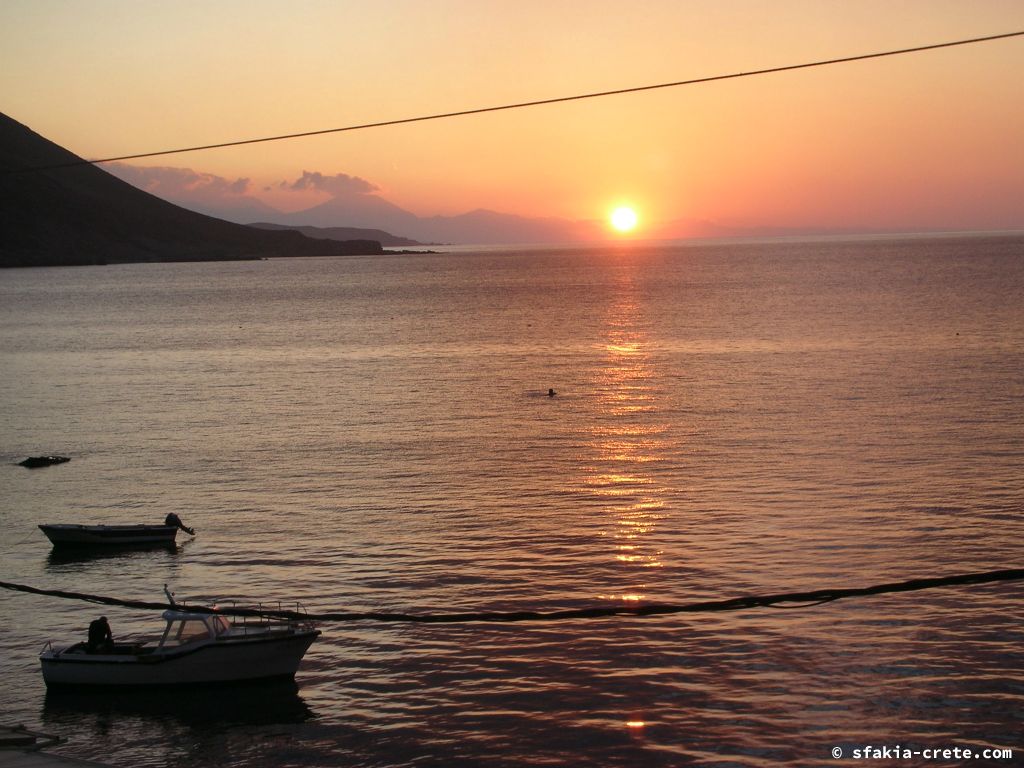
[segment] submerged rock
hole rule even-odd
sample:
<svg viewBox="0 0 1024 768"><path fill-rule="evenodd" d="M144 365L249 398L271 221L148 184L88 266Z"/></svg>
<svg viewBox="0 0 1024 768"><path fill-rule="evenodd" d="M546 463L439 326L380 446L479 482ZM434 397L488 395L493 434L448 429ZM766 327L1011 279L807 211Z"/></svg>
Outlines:
<svg viewBox="0 0 1024 768"><path fill-rule="evenodd" d="M64 463L70 461L70 457L58 456L35 456L27 458L19 463L20 467L35 468Z"/></svg>

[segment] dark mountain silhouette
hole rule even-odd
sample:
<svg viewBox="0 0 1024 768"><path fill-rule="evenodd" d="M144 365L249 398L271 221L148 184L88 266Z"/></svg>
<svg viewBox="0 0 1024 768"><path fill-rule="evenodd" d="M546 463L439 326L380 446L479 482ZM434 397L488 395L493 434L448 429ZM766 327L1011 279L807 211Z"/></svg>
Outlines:
<svg viewBox="0 0 1024 768"><path fill-rule="evenodd" d="M310 208L290 213L282 213L271 218L273 222L290 226L311 226L325 228L342 227L375 228L409 237L420 238L416 231L419 217L375 194L368 194L355 191L336 195L325 201ZM271 217L263 217L264 222Z"/></svg>
<svg viewBox="0 0 1024 768"><path fill-rule="evenodd" d="M380 242L382 246L389 247L420 246L427 244L411 239L397 236L383 230L352 227L338 227L294 226L263 222L259 222L248 225L255 228L269 230L295 230L310 238L349 241L356 239L367 239Z"/></svg>
<svg viewBox="0 0 1024 768"><path fill-rule="evenodd" d="M258 230L188 211L131 186L95 166L85 165L37 172L28 169L78 161L79 157L42 137L6 115L0 114L0 267L80 265L125 262L234 260L276 256L307 256L382 252L380 243L368 240L343 243L308 238L297 232Z"/></svg>

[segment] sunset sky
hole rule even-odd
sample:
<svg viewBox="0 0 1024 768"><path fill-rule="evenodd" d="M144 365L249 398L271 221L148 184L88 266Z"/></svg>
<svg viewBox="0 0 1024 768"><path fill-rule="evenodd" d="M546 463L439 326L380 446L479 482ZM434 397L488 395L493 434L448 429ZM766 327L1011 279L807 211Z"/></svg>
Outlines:
<svg viewBox="0 0 1024 768"><path fill-rule="evenodd" d="M177 2L164 4L94 0L5 0L0 7L0 110L81 156L100 157L318 129L729 73L1024 29L1024 4L1020 0L928 1L603 2L438 0L430 2ZM631 204L641 216L640 230L655 235L661 222L692 218L747 226L1000 229L1024 229L1024 37L901 57L513 111L138 161L137 165L194 170L208 195L251 195L285 211L327 200L330 184L295 184L306 172L356 186L424 217L485 208L527 216L602 220L616 205Z"/></svg>

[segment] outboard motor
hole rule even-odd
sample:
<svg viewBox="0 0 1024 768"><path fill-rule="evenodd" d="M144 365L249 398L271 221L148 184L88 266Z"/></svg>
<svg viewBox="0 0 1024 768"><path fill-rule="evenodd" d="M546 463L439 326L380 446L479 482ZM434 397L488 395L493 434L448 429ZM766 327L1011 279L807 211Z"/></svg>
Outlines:
<svg viewBox="0 0 1024 768"><path fill-rule="evenodd" d="M186 527L176 513L170 513L165 517L164 525L169 526L173 526L182 530L191 535L195 535L194 528Z"/></svg>

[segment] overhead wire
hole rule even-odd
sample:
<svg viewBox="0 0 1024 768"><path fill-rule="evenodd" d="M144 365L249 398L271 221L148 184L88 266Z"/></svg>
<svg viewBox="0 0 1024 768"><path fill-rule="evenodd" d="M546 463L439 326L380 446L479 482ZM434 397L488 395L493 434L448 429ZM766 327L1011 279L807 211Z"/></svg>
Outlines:
<svg viewBox="0 0 1024 768"><path fill-rule="evenodd" d="M1024 36L1024 30L891 50L807 62L682 80L520 102L350 125L346 126L163 150L131 154L18 169L9 172L46 171L85 165L94 165L119 161L132 160L262 143L280 141L368 129L548 105L693 85L888 57L974 44Z"/></svg>

